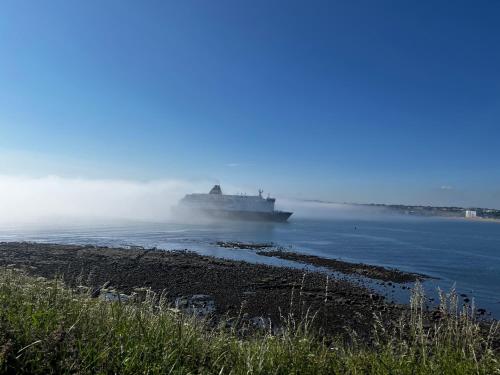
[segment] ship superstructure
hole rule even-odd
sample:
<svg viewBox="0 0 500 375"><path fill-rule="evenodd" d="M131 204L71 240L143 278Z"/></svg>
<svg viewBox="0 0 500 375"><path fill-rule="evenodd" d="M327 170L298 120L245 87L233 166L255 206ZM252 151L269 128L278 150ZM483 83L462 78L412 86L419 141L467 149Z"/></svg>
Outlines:
<svg viewBox="0 0 500 375"><path fill-rule="evenodd" d="M285 221L293 214L291 212L275 211L275 198L268 197L264 198L262 195L263 191L259 189L259 194L255 196L241 195L231 195L223 194L220 185L215 185L208 194L187 194L180 202L181 207L197 210L219 217L243 219L281 221Z"/></svg>

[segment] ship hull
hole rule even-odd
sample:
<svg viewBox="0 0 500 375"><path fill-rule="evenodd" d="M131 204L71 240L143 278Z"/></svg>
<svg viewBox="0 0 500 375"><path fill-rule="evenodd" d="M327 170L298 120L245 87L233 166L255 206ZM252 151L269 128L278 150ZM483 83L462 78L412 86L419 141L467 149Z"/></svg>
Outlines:
<svg viewBox="0 0 500 375"><path fill-rule="evenodd" d="M280 222L282 223L288 220L289 217L292 216L292 212L277 211L269 212L242 211L217 210L203 210L206 214L212 216L223 219L240 220L263 221L269 221Z"/></svg>
<svg viewBox="0 0 500 375"><path fill-rule="evenodd" d="M292 214L292 212L275 211L271 212L240 211L219 210L210 209L205 209L201 212L209 216L222 219L235 220L263 221L280 222L286 222Z"/></svg>

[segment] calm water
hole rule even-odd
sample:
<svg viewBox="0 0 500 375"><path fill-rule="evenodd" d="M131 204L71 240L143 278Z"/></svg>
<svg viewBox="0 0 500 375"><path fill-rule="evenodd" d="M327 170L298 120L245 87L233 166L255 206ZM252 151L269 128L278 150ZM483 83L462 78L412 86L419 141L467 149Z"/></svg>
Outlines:
<svg viewBox="0 0 500 375"><path fill-rule="evenodd" d="M286 224L243 223L175 224L171 223L106 225L95 226L77 225L54 228L18 227L0 229L0 241L15 241L19 240L85 244L89 243L112 246L137 245L167 249L189 249L205 254L272 264L284 263L270 258L257 256L253 251L222 249L213 244L218 240L230 240L254 242L271 242L300 252L358 262L388 266L429 275L439 279L426 284L429 290L434 290L437 285L448 290L455 282L458 292L474 297L477 306L487 308L495 317L500 318L500 224L496 223L437 219L409 219L392 217L382 220L351 219L347 220L317 220L295 219Z"/></svg>

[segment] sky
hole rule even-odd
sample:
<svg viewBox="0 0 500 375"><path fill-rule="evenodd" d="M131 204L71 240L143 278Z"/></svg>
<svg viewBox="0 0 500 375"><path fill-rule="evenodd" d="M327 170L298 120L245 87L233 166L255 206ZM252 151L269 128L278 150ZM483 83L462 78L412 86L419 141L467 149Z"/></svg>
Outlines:
<svg viewBox="0 0 500 375"><path fill-rule="evenodd" d="M0 16L0 190L5 205L13 190L21 202L24 195L41 188L56 199L60 189L69 189L76 200L80 190L105 185L108 197L118 184L151 189L158 200L158 185L184 193L181 189L209 190L213 183L221 183L225 191L255 193L259 187L277 197L317 199L340 202L452 205L500 208L500 21L500 1L487 1L227 1L9 1L2 1Z"/></svg>

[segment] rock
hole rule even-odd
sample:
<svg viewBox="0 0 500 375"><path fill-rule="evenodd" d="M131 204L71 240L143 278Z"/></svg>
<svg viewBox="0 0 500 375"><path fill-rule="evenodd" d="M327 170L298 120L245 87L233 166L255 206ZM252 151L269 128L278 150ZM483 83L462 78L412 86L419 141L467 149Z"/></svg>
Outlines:
<svg viewBox="0 0 500 375"><path fill-rule="evenodd" d="M135 301L137 302L141 302L145 301L148 295L148 293L152 293L151 289L149 288L137 287L139 288L133 288L133 292Z"/></svg>
<svg viewBox="0 0 500 375"><path fill-rule="evenodd" d="M101 289L99 296L99 298L107 302L127 302L131 297L128 295L119 292L115 290L111 290Z"/></svg>
<svg viewBox="0 0 500 375"><path fill-rule="evenodd" d="M103 285L92 290L91 294L90 295L91 298L96 298L100 296L101 290L107 288L110 284L109 280L108 282L107 280Z"/></svg>
<svg viewBox="0 0 500 375"><path fill-rule="evenodd" d="M216 244L217 246L225 248L239 249L254 250L260 250L272 247L274 245L271 243L246 243L234 241L217 241Z"/></svg>
<svg viewBox="0 0 500 375"><path fill-rule="evenodd" d="M212 314L216 310L215 306L215 302L212 296L200 294L189 296L183 296L176 298L175 303L175 308L187 314L202 317Z"/></svg>

